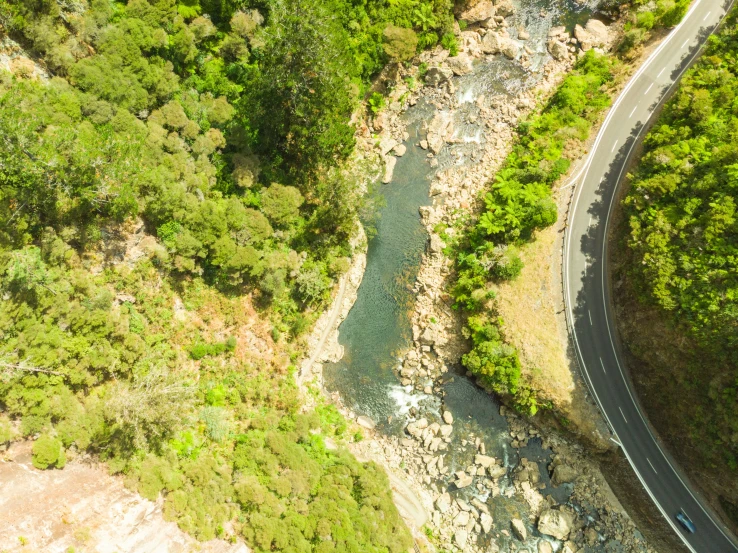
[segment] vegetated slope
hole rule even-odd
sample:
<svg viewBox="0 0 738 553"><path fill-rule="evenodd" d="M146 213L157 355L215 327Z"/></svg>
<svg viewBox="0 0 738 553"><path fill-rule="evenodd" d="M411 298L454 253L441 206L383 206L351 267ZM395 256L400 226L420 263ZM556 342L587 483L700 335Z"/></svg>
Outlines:
<svg viewBox="0 0 738 553"><path fill-rule="evenodd" d="M335 410L325 407L302 414L289 363L301 355L298 337L312 322L337 277L345 269L360 200L354 184L340 169L353 148L352 113L369 77L391 59L400 59L439 40L451 25L450 7L446 1L373 2L359 7L345 1L277 0L262 2L208 0L52 1L2 0L0 6L1 28L42 59L53 77L46 83L0 74L0 337L0 444L19 436L38 436L33 455L38 468L61 468L70 452L96 453L148 498L164 493L166 515L199 538L243 536L258 551L402 551L410 545L409 536L392 504L385 475L373 464L363 465L324 439L342 435L345 427Z"/></svg>
<svg viewBox="0 0 738 553"><path fill-rule="evenodd" d="M633 373L642 390L642 395L664 438L674 444L673 450L708 488L722 495L725 508L738 504L738 490L734 485L738 468L738 227L735 208L738 197L738 12L734 7L720 33L710 37L706 51L694 67L685 74L675 95L666 105L644 142L643 156L631 177L631 186L623 204L627 223L627 272L630 290L643 304L656 307L658 323L666 334L657 336L640 324L638 332L623 331L634 355L647 362ZM655 318L647 309L644 314L622 313L629 324Z"/></svg>
<svg viewBox="0 0 738 553"><path fill-rule="evenodd" d="M552 185L568 171L572 160L582 155L591 130L608 107L619 80L627 74L629 66L621 60L636 59L642 51L640 46L653 36L651 31L677 24L687 12L688 1L649 3L639 1L634 3L624 25L625 35L611 55L589 51L580 59L548 103L518 126L519 139L482 198L484 206L478 220L457 220L460 232L443 236L456 260L456 271L451 292L457 309L462 309L467 318L465 332L473 347L462 359L464 366L477 376L482 384L511 401L520 411L535 415L541 405L551 406L544 396L527 381L522 372L518 352L505 335L505 326L496 306L496 283L516 278L524 268L518 250L537 238L535 232L556 223L557 208L553 198ZM531 371L545 371L545 367L527 367Z"/></svg>
<svg viewBox="0 0 738 553"><path fill-rule="evenodd" d="M516 278L523 267L518 252L520 246L535 239L535 232L554 223L557 217L557 207L552 197L552 184L568 170L571 160L581 154L580 149L588 137L590 130L610 101L608 86L614 79L618 63L613 58L590 50L577 64L545 107L518 126L519 139L485 194L483 213L451 249L456 255L457 274L452 294L456 303L468 316L466 330L473 343L471 351L463 357L463 364L495 392L511 398L520 410L535 414L539 406L537 391L531 388L521 376L521 367L517 351L504 338L504 322L499 317L495 304L495 282Z"/></svg>

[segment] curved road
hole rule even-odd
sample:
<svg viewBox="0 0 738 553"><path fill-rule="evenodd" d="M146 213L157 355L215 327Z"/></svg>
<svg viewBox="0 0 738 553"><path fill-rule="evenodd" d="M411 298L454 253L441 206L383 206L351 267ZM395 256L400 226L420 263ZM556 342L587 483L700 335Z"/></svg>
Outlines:
<svg viewBox="0 0 738 553"><path fill-rule="evenodd" d="M574 194L568 220L564 256L564 291L568 318L578 359L584 376L621 447L644 487L675 531L690 550L697 553L737 553L738 548L723 526L703 504L659 444L645 419L625 372L612 319L607 262L607 230L617 191L631 153L652 113L699 52L701 46L723 17L729 5L717 0L696 0L682 23L675 28L631 79L610 111L597 137ZM681 508L697 526L694 534L686 533L673 517Z"/></svg>

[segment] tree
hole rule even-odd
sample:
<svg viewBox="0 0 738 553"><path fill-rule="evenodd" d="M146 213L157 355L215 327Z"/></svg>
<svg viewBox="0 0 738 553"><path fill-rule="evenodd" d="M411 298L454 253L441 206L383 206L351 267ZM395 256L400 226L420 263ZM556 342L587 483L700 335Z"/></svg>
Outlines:
<svg viewBox="0 0 738 553"><path fill-rule="evenodd" d="M418 43L418 38L415 32L411 29L406 29L392 25L388 25L383 32L383 47L384 51L391 60L395 62L402 62L411 59L415 54Z"/></svg>
<svg viewBox="0 0 738 553"><path fill-rule="evenodd" d="M303 204L304 200L299 190L294 187L281 185L277 183L271 183L273 184L261 194L262 208L263 212L278 226L285 227L294 223L299 216L299 208Z"/></svg>
<svg viewBox="0 0 738 553"><path fill-rule="evenodd" d="M320 168L327 168L348 155L354 144L353 128L349 123L355 100L349 81L357 73L353 61L349 56L347 35L335 13L331 13L330 5L320 0L275 0L271 5L269 24L263 31L264 46L261 50L260 71L251 91L252 102L244 104L250 111L242 114L257 130L257 146L261 154L272 161L273 166L293 180L304 182L317 175Z"/></svg>

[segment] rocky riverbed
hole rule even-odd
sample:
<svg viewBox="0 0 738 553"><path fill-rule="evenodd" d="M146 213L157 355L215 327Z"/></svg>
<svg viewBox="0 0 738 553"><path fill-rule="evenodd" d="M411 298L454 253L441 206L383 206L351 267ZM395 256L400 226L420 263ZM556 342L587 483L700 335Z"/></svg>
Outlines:
<svg viewBox="0 0 738 553"><path fill-rule="evenodd" d="M492 437L469 416L455 420L449 394L459 394L454 382L473 387L456 368L465 345L458 316L450 309L445 282L452 264L443 254L444 244L436 229L450 227L455 219L472 211L481 189L492 178L509 151L517 122L541 101L549 97L580 54L591 48L607 48L613 41L606 25L595 19L576 26L572 35L562 27L554 27L536 41L529 41L530 33L516 22L512 4L479 2L460 17L470 25L460 35L461 53L453 58L440 49L422 54L411 68L391 67L378 82L389 90L388 108L359 127L358 140L363 158L374 161L383 182L392 187L397 161L413 147L424 150L432 180L430 187L432 205L420 207L420 215L430 237L413 287L412 346L400 355L396 368L406 405L396 413L402 428L400 433L376 429L374 419L342 409L369 434L368 439L350 444L356 456L382 464L393 478L393 489L405 499L397 502L418 537L427 537L433 546L472 552L516 551L545 552L614 551L651 551L610 490L597 465L579 446L555 434L540 435L538 430L489 398L488 408L496 412L487 419L504 417L505 435ZM347 281L347 289L340 293L339 305L325 315L315 336L327 336L325 354L313 356L304 372L311 377L321 377L321 362L334 361L342 354L335 331L355 297L366 258L359 255ZM419 140L410 140L406 110L422 102L427 121L421 127ZM509 78L526 84L512 94L485 81ZM502 74L494 62L502 57L512 62ZM421 80L418 69L425 66L425 87L412 87ZM340 406L345 398L335 391L332 398Z"/></svg>

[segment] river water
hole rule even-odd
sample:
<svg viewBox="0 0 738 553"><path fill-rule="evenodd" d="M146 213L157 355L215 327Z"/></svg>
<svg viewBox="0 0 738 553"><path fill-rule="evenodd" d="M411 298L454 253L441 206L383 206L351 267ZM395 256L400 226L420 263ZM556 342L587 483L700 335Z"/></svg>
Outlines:
<svg viewBox="0 0 738 553"><path fill-rule="evenodd" d="M447 144L437 157L438 169L432 169L424 151L416 145L426 136L422 128L433 116L434 108L421 99L403 115L408 125L407 153L397 160L392 182L378 189L384 200L376 223L376 234L369 240L366 269L354 306L339 329L339 341L344 349L344 357L338 362L324 366L324 381L327 391L337 391L346 405L356 413L372 418L384 433L401 434L413 407L433 421L440 418L441 403L438 398L401 386L395 371L405 353L412 345L410 318L414 307L413 287L428 237L419 215L419 207L430 205L429 186L436 171L454 164L461 166L473 164L485 141L484 125L468 122L478 110L475 101L479 95L499 94L516 95L522 90L534 86L539 77L535 70L546 61L546 34L553 25L564 25L571 30L576 23L583 23L592 16L597 2L577 3L572 0L536 1L516 3L517 11L509 28L514 37L518 25L523 24L532 37L525 43L535 51L532 72L498 54L493 61L477 61L474 73L454 79L458 104L454 117L458 143ZM476 449L459 443L464 438L479 437L486 444L487 454L504 460L508 467L516 466L520 455L539 462L542 483L549 483L546 467L550 454L535 439L523 450L513 449L506 419L500 415L497 400L479 388L456 368L445 374L443 406L454 415L453 443L449 444L445 460L452 473L469 466ZM519 500L501 495L493 500L498 516L493 517L504 524L525 509ZM559 501L566 501L570 490L547 487L542 493L551 493Z"/></svg>

